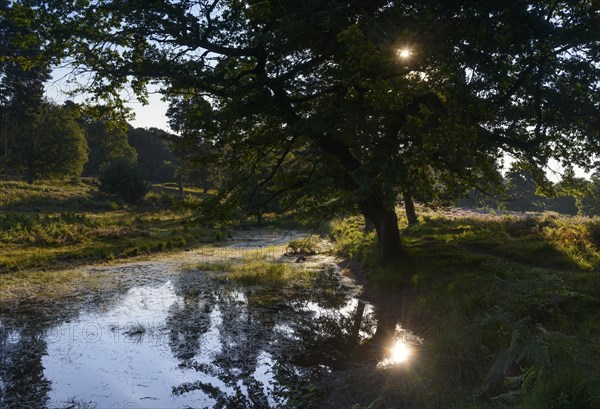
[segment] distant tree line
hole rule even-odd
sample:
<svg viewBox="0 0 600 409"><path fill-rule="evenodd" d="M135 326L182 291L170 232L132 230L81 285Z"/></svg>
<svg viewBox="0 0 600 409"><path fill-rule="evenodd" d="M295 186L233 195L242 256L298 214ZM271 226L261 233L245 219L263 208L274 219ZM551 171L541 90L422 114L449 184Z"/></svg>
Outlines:
<svg viewBox="0 0 600 409"><path fill-rule="evenodd" d="M94 111L69 101L61 105L48 101L45 97L45 83L50 79L50 68L54 61L43 49L42 42L33 24L33 9L0 0L0 175L13 178L21 178L30 183L40 179L75 179L81 176L98 177L111 162L118 162L123 170L123 162L134 168L142 180L153 182L172 182L181 165L170 147L175 136L156 128L146 129L115 125L114 113L105 107Z"/></svg>
<svg viewBox="0 0 600 409"><path fill-rule="evenodd" d="M188 180L206 189L211 187L206 181L210 179L189 164L195 161L188 155L176 155L172 147L178 136L155 128L135 128L115 120L117 113L109 106L92 107L84 106L68 101L61 105L45 99L45 84L50 78L51 68L56 61L51 50L45 49L39 31L34 22L35 11L29 7L5 0L0 0L0 176L25 179L29 184L41 179L76 179L81 176L98 177L109 167L123 171L128 165L140 180L151 182L170 182ZM124 178L131 175L115 175Z"/></svg>
<svg viewBox="0 0 600 409"><path fill-rule="evenodd" d="M482 208L519 212L535 212L552 211L562 214L571 215L600 216L600 172L593 173L590 179L586 179L575 176L573 170L567 170L559 181L555 183L550 182L543 176L541 182L538 175L516 162L504 175L503 182L498 191L492 194L472 191L464 198L458 200L458 205L462 207L475 208Z"/></svg>

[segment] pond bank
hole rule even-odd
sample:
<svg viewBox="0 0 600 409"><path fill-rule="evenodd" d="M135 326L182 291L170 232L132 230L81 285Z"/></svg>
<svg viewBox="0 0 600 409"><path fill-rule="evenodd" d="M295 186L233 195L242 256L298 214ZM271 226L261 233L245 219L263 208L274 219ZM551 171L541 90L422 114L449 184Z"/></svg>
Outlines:
<svg viewBox="0 0 600 409"><path fill-rule="evenodd" d="M365 391L350 398L365 407L376 408L394 406L394 397L386 402L388 396L399 395L411 401L408 407L455 408L596 408L600 402L600 299L600 244L599 237L600 219L557 216L553 214L494 216L429 211L423 213L419 226L405 227L402 237L403 247L402 262L379 268L374 262L377 247L374 233L364 233L364 219L357 217L335 222L332 231L338 253L362 267L362 279L367 283L364 298L375 300L380 311L395 309L402 322L410 323L410 328L425 340L417 361L410 371L410 377L382 375L375 371L357 371L343 381L349 391Z"/></svg>

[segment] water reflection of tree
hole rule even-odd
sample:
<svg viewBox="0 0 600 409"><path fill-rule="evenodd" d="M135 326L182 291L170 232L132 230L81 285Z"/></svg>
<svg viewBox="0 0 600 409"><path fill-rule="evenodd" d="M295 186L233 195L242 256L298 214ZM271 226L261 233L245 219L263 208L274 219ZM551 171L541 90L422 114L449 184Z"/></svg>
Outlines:
<svg viewBox="0 0 600 409"><path fill-rule="evenodd" d="M326 365L332 369L346 369L365 359L365 352L363 336L371 334L374 324L374 317L366 311L366 303L358 301L355 307L343 313L339 311L340 307L333 309L324 310L317 314L313 311L305 311L296 315L292 325L295 335L301 339L302 348L294 354L293 361L296 365L307 367Z"/></svg>
<svg viewBox="0 0 600 409"><path fill-rule="evenodd" d="M253 408L269 407L269 403L299 402L299 397L310 396L311 391L308 385L324 373L324 365L333 368L347 367L358 360L357 353L364 343L364 333L372 334L375 327L374 318L364 302L349 303L351 299L346 288L341 285L334 274L325 273L311 288L237 288L225 285L211 291L210 299L186 279L180 284L175 283L176 293L185 299L183 303L172 306L168 322L173 352L184 368L193 369L204 375L201 381L184 383L173 388L173 394L185 394L200 391L215 400L215 407L228 408L248 407ZM213 316L220 316L219 322L212 323L218 333L219 350L208 364L200 358L203 353L202 337L211 327L210 312L214 312ZM273 366L270 370L274 385L264 385L256 379L257 369L265 363L265 356Z"/></svg>
<svg viewBox="0 0 600 409"><path fill-rule="evenodd" d="M10 325L0 324L0 408L43 408L47 405L51 382L45 378L42 358L47 352L47 346L44 335L44 329L29 323Z"/></svg>
<svg viewBox="0 0 600 409"><path fill-rule="evenodd" d="M208 380L186 383L173 388L174 394L182 394L199 390L216 400L215 407L232 408L245 407L260 408L270 406L262 383L254 378L260 360L258 355L269 349L273 336L274 317L270 313L266 313L259 299L249 290L239 291L224 287L218 296L211 297L212 308L220 312L221 320L217 327L220 349L209 364L193 361L189 355L192 349L186 349L187 355L183 356L177 351L173 351L180 361L183 367L191 368L206 375ZM201 328L194 328L193 325L185 324L179 326L178 331L180 339L192 339L197 348L193 348L197 354L201 347L199 339L193 338L206 332L210 326L208 315L204 321L208 325ZM233 393L228 393L212 384L215 380L219 380ZM186 286L184 292L190 292L190 286ZM192 322L200 322L197 318L192 318ZM195 335L183 332L195 332Z"/></svg>
<svg viewBox="0 0 600 409"><path fill-rule="evenodd" d="M182 298L183 303L175 302L170 308L166 324L169 331L169 345L175 358L181 361L182 363L186 363L197 355L201 346L200 342L201 336L207 332L210 327L210 316L212 309L212 297L210 292L204 291L197 288L187 288L176 285L175 290L176 294Z"/></svg>

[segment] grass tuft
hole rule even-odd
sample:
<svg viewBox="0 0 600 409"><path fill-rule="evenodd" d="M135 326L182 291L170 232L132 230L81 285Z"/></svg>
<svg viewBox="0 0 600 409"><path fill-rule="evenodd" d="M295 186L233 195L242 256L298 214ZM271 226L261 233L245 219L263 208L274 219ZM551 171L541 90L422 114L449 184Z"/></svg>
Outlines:
<svg viewBox="0 0 600 409"><path fill-rule="evenodd" d="M243 285L277 286L294 284L301 285L306 285L310 283L312 279L312 273L306 270L287 263L275 263L263 261L251 261L231 266L231 273L226 276L231 281Z"/></svg>
<svg viewBox="0 0 600 409"><path fill-rule="evenodd" d="M291 254L296 255L313 255L318 253L319 251L320 242L318 238L313 237L309 237L305 239L300 239L289 241L286 251Z"/></svg>

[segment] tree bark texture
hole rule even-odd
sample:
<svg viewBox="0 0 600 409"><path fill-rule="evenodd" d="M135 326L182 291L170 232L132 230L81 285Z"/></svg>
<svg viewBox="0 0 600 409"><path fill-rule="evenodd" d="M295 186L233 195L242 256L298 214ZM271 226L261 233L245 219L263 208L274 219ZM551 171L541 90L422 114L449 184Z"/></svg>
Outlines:
<svg viewBox="0 0 600 409"><path fill-rule="evenodd" d="M406 215L408 222L409 226L413 226L419 223L414 204L412 197L409 192L403 192L403 198Z"/></svg>
<svg viewBox="0 0 600 409"><path fill-rule="evenodd" d="M371 194L368 198L360 203L359 207L362 213L374 226L377 234L380 262L383 266L398 261L401 257L401 247L400 234L396 214L392 206L386 205L382 197L376 194Z"/></svg>

